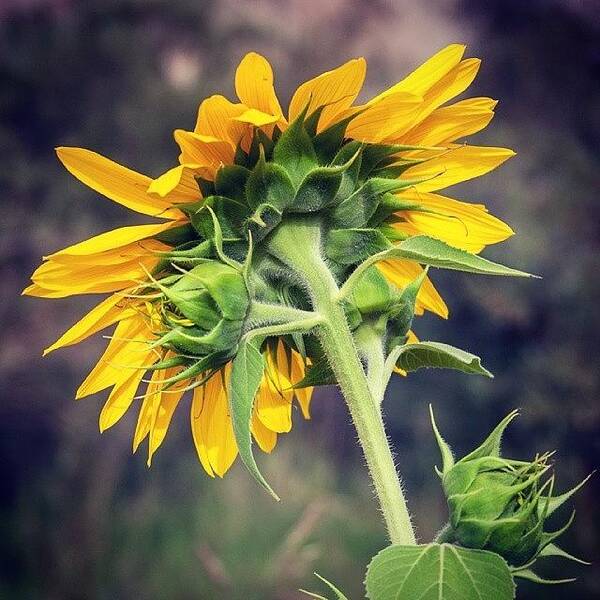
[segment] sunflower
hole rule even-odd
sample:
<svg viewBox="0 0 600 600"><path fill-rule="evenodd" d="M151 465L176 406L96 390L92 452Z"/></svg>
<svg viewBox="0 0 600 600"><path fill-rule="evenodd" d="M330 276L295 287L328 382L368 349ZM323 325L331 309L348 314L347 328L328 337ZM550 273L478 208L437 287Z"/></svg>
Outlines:
<svg viewBox="0 0 600 600"><path fill-rule="evenodd" d="M293 285L268 253L268 237L293 214L321 215L328 228L326 255L337 280L342 282L363 256L358 248L368 248L367 253L423 234L473 254L512 235L510 227L487 212L485 206L448 198L438 191L492 171L515 153L508 149L468 145L459 141L483 129L491 121L496 101L481 96L447 104L469 86L479 70L479 59L463 59L465 46L451 45L436 54L403 80L364 104L355 104L366 74L366 61L359 57L304 83L294 92L286 116L275 93L272 67L264 57L252 52L245 56L235 72L237 103L217 94L201 102L194 131L176 130L173 135L180 150L177 165L153 180L87 149L57 147L58 157L69 172L87 186L127 208L160 221L115 229L46 256L24 294L55 299L76 294L111 294L45 350L44 354L79 342L108 327L115 326L104 354L78 389L77 399L111 388L99 418L101 432L115 424L139 398L141 405L133 442L134 450L148 437L148 465L163 442L174 413L186 392L191 391L191 429L199 460L209 476L223 476L239 454L227 399L232 360L249 323L261 324L251 307L282 306L302 310L311 305L301 289ZM261 346L266 366L252 411L251 432L259 448L271 453L279 434L291 430L294 400L305 418L309 418L312 387L306 372L319 359L319 351L300 335L269 336ZM421 282L413 311L421 315L425 309L447 319L448 307L417 260L397 259L380 263L371 279L383 276L391 290L404 289L417 279ZM375 304L357 302L347 313L363 318ZM412 332L404 332L406 342L415 341ZM252 285L248 279L248 261L252 263Z"/></svg>

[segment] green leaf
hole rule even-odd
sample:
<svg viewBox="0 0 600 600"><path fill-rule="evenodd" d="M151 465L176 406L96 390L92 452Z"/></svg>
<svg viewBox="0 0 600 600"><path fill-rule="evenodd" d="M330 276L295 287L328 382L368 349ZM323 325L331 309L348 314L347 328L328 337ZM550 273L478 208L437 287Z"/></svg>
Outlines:
<svg viewBox="0 0 600 600"><path fill-rule="evenodd" d="M314 575L325 584L329 587L329 588L335 595L333 600L348 600L348 598L332 583L317 573L315 571ZM330 600L316 593L300 589L299 591L317 600Z"/></svg>
<svg viewBox="0 0 600 600"><path fill-rule="evenodd" d="M284 168L292 181L295 187L298 187L306 175L313 169L318 166L318 160L310 137L304 126L306 108L289 126L281 135L274 148L273 153L273 160L280 166Z"/></svg>
<svg viewBox="0 0 600 600"><path fill-rule="evenodd" d="M366 585L367 599L372 600L512 600L515 596L515 586L507 564L499 555L487 551L462 548L447 544L429 544L414 546L392 545L378 553L372 560L367 569Z"/></svg>
<svg viewBox="0 0 600 600"><path fill-rule="evenodd" d="M533 275L498 264L481 257L453 247L440 240L423 235L419 235L407 239L392 247L371 256L358 266L343 285L337 298L341 301L351 293L357 281L362 275L366 269L377 262L396 259L411 260L421 264L479 274L527 277L535 277Z"/></svg>
<svg viewBox="0 0 600 600"><path fill-rule="evenodd" d="M533 277L530 274L495 263L479 256L451 246L440 240L426 236L422 235L409 238L386 252L386 256L377 260L387 260L395 258L410 260L431 266L480 274L525 277Z"/></svg>
<svg viewBox="0 0 600 600"><path fill-rule="evenodd" d="M226 165L217 170L215 181L215 187L217 195L229 197L241 203L245 203L245 186L251 172L247 169L239 165Z"/></svg>
<svg viewBox="0 0 600 600"><path fill-rule="evenodd" d="M294 187L286 170L276 163L266 163L262 154L261 157L248 179L246 185L246 195L248 204L252 209L256 209L260 204L269 204L281 211L288 206L293 200L295 193Z"/></svg>
<svg viewBox="0 0 600 600"><path fill-rule="evenodd" d="M372 229L335 229L328 232L325 245L325 252L327 257L332 260L341 264L348 265L354 264L363 260L389 246L389 243L383 235L378 230Z"/></svg>
<svg viewBox="0 0 600 600"><path fill-rule="evenodd" d="M230 412L234 433L241 460L256 480L277 500L280 500L258 469L252 450L252 441L250 427L254 400L262 379L265 366L264 358L260 350L261 338L250 339L246 337L241 340L237 354L233 361L229 385L228 396Z"/></svg>
<svg viewBox="0 0 600 600"><path fill-rule="evenodd" d="M491 373L481 365L480 358L474 355L447 344L436 342L425 341L401 346L395 349L392 354L396 361L396 366L408 372L416 371L421 368L446 368L458 370L470 374L475 374L493 377Z"/></svg>

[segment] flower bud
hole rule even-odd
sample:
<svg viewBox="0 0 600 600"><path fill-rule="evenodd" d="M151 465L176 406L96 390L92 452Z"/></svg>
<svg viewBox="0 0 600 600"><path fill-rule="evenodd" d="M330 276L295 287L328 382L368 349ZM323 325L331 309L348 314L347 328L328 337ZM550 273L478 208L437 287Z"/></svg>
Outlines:
<svg viewBox="0 0 600 600"><path fill-rule="evenodd" d="M181 354L191 354L198 357L215 353L228 356L234 353L241 335L243 324L249 304L249 297L243 275L233 267L215 260L208 260L177 276L172 276L154 283L161 292L163 324L166 330L154 345L167 347Z"/></svg>
<svg viewBox="0 0 600 600"><path fill-rule="evenodd" d="M447 500L450 516L449 524L444 537L465 547L488 550L500 554L512 567L522 567L530 564L543 553L545 548L570 525L572 519L557 532L544 532L544 522L555 510L584 483L560 496L552 496L554 477L543 478L552 467L548 463L550 452L536 457L531 461L521 461L504 458L500 454L501 437L508 424L518 415L517 411L513 411L498 425L478 448L456 462L450 449L440 434L431 413L433 427L443 459L442 472L438 471Z"/></svg>

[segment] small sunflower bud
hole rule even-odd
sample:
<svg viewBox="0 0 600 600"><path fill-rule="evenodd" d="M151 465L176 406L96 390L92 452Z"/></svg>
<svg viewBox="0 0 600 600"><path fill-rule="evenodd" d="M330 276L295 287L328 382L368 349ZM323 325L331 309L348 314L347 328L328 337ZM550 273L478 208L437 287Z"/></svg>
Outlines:
<svg viewBox="0 0 600 600"><path fill-rule="evenodd" d="M543 478L552 467L548 463L551 453L536 456L532 461L521 461L504 458L500 454L501 437L508 424L518 415L516 410L506 416L478 448L458 461L453 458L450 448L440 435L432 415L432 423L443 460L442 472L438 470L449 508L450 520L444 537L465 547L488 550L500 554L512 567L521 567L532 563L556 537L570 525L572 518L560 531L549 533L544 531L544 521L580 486L560 496L552 496L554 476Z"/></svg>
<svg viewBox="0 0 600 600"><path fill-rule="evenodd" d="M233 352L238 344L249 303L249 298L243 275L235 268L215 260L209 260L179 275L168 278L168 286L165 280L154 282L162 293L162 306L163 324L167 330L155 345L167 346L178 352L200 356L217 352L226 355Z"/></svg>

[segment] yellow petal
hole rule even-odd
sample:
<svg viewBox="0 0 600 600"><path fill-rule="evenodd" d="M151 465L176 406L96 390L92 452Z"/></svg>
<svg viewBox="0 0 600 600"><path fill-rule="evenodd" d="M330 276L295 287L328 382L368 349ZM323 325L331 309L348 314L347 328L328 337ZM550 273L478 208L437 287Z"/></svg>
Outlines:
<svg viewBox="0 0 600 600"><path fill-rule="evenodd" d="M73 268L81 269L102 266L117 266L144 258L153 257L158 253L170 250L172 247L153 238L147 238L141 240L96 253L90 245L90 253L85 253L88 240L82 243L82 247L75 250L81 250L82 254L70 254L70 248L59 251L52 255L43 258L49 270L54 270L57 265L69 265ZM169 226L165 230L185 223L181 221L168 221ZM118 239L114 243L119 244Z"/></svg>
<svg viewBox="0 0 600 600"><path fill-rule="evenodd" d="M116 294L109 297L96 306L68 330L53 344L44 350L43 354L44 356L57 349L78 343L97 332L113 324L118 321L131 317L135 314L135 309L131 307L131 303L124 299L121 295Z"/></svg>
<svg viewBox="0 0 600 600"><path fill-rule="evenodd" d="M136 452L139 446L145 438L149 435L152 422L158 406L160 403L160 391L162 387L162 383L165 378L165 374L163 370L154 370L147 386L140 409L133 438L133 452ZM156 358L161 360L165 357L162 354Z"/></svg>
<svg viewBox="0 0 600 600"><path fill-rule="evenodd" d="M397 130L388 137L388 141L398 142L405 133L420 123L437 108L449 100L466 90L475 78L479 69L481 61L478 59L468 59L461 62L426 92L423 96L423 100L414 118L413 124L409 127L404 127Z"/></svg>
<svg viewBox="0 0 600 600"><path fill-rule="evenodd" d="M278 433L290 432L292 425L291 414L293 394L292 385L290 379L291 367L284 344L279 339L275 352L269 350L266 355L266 368L256 400L255 409L259 418L266 427Z"/></svg>
<svg viewBox="0 0 600 600"><path fill-rule="evenodd" d="M412 344L417 343L420 341L419 340L415 333L411 330L409 330L407 335L407 339L406 344Z"/></svg>
<svg viewBox="0 0 600 600"><path fill-rule="evenodd" d="M38 284L33 283L22 291L22 295L47 298L57 298L64 297L63 292L55 290L49 290L44 288Z"/></svg>
<svg viewBox="0 0 600 600"><path fill-rule="evenodd" d="M127 288L146 278L146 273L151 270L158 262L159 258L153 255L140 257L125 262L105 265L93 266L86 264L62 264L57 262L49 261L41 265L32 276L32 280L42 288L46 290L52 290L56 292L55 297L63 297L78 294L113 292Z"/></svg>
<svg viewBox="0 0 600 600"><path fill-rule="evenodd" d="M219 95L214 95L204 100L199 107L198 116L194 132L203 135L229 142L232 147L235 148L243 136L247 128L245 124L235 121L235 117L241 116L248 108L242 104L234 104L224 97Z"/></svg>
<svg viewBox="0 0 600 600"><path fill-rule="evenodd" d="M206 167L214 171L224 164L229 164L233 162L234 154L234 149L229 143L212 137L182 130L175 130L174 137L181 150L179 159L182 164L196 164L202 167Z"/></svg>
<svg viewBox="0 0 600 600"><path fill-rule="evenodd" d="M269 429L261 422L256 413L253 413L251 424L251 432L258 445L263 452L270 453L274 448L276 446L278 435L277 433Z"/></svg>
<svg viewBox="0 0 600 600"><path fill-rule="evenodd" d="M414 211L403 211L399 214L408 222L397 226L412 235L425 234L442 240L455 247L475 253L480 252L485 246L503 241L514 234L511 228L505 223L487 212L484 206L466 203L435 194L415 191L410 190L402 194L402 198L411 201L437 213L433 214Z"/></svg>
<svg viewBox="0 0 600 600"><path fill-rule="evenodd" d="M404 79L370 101L374 103L384 97L399 91L407 92L418 96L422 96L433 86L456 66L461 60L466 48L464 45L453 44L446 47L437 53L410 74Z"/></svg>
<svg viewBox="0 0 600 600"><path fill-rule="evenodd" d="M404 126L406 122L412 122L414 114L422 101L421 97L400 91L384 97L379 102L367 104L362 112L351 121L347 129L347 136L357 140L377 143L384 139L397 129Z"/></svg>
<svg viewBox="0 0 600 600"><path fill-rule="evenodd" d="M148 193L152 195L156 195L162 198L167 198L171 203L184 202L193 202L198 200L202 197L197 183L194 177L197 172L201 169L200 165L189 165L183 164L169 170L159 177L153 180L148 188Z"/></svg>
<svg viewBox="0 0 600 600"><path fill-rule="evenodd" d="M116 249L138 241L153 237L171 228L182 224L182 222L173 221L169 221L164 223L123 227L97 235L84 241L65 248L47 257L51 259L61 255L67 255L80 256L94 254Z"/></svg>
<svg viewBox="0 0 600 600"><path fill-rule="evenodd" d="M280 390L276 389L272 382L265 377L257 395L255 403L255 409L259 419L269 430L279 433L289 432L292 426L291 415L291 411L292 403L290 398Z"/></svg>
<svg viewBox="0 0 600 600"><path fill-rule="evenodd" d="M301 355L293 350L291 356L291 370L290 379L293 384L297 383L303 379L305 375L305 365ZM312 387L295 389L294 392L295 396L301 408L302 413L305 419L310 419L310 405L313 391Z"/></svg>
<svg viewBox="0 0 600 600"><path fill-rule="evenodd" d="M268 61L262 56L254 52L249 52L241 61L236 71L235 78L235 87L236 93L241 102L251 109L255 109L264 114L277 117L274 122L279 121L283 114L274 89L274 81L272 68Z"/></svg>
<svg viewBox="0 0 600 600"><path fill-rule="evenodd" d="M456 140L476 133L486 127L494 116L493 110L497 102L489 98L472 98L449 105L437 109L397 141L409 145L436 146L452 142Z"/></svg>
<svg viewBox="0 0 600 600"><path fill-rule="evenodd" d="M407 334L407 339L406 344L412 344L420 342L418 338L412 330L409 330ZM403 376L407 376L407 372L404 370L396 366L394 366L393 371Z"/></svg>
<svg viewBox="0 0 600 600"><path fill-rule="evenodd" d="M146 192L152 180L148 177L131 170L96 153L86 149L69 147L60 147L56 149L58 157L69 172L87 186L114 201L130 209L143 214L164 218L181 218L183 214L172 208L170 203L152 196Z"/></svg>
<svg viewBox="0 0 600 600"><path fill-rule="evenodd" d="M235 120L259 127L263 127L267 125L271 125L279 121L279 117L268 114L255 109L249 109L237 117L235 117Z"/></svg>
<svg viewBox="0 0 600 600"><path fill-rule="evenodd" d="M414 189L421 191L435 191L485 174L496 168L508 159L515 155L514 151L505 148L470 146L456 146L425 162L407 169L402 175L403 179L413 179L428 178L428 180L415 185Z"/></svg>
<svg viewBox="0 0 600 600"><path fill-rule="evenodd" d="M362 58L351 60L335 69L324 73L313 79L306 82L300 86L294 94L290 103L289 112L289 120L293 121L308 105L308 116L318 108L325 106L320 118L318 130L322 130L335 121L337 116L344 112L354 101L362 87L366 72L366 61Z"/></svg>
<svg viewBox="0 0 600 600"><path fill-rule="evenodd" d="M77 391L76 398L78 399L97 392L125 379L138 368L145 365L151 356L156 356L155 352L149 350L147 342L154 338L144 316L137 314L132 317L119 322L104 353Z"/></svg>
<svg viewBox="0 0 600 600"><path fill-rule="evenodd" d="M174 413L184 393L184 389L189 382L184 381L174 385L170 388L158 394L159 400L151 422L149 434L148 461L148 467L150 465L154 454L162 444L165 438ZM164 379L167 379L175 375L179 371L176 369L166 369Z"/></svg>
<svg viewBox="0 0 600 600"><path fill-rule="evenodd" d="M106 402L103 407L99 417L99 428L101 433L114 425L120 420L130 407L132 403L145 370L141 369L128 374L130 375L114 386ZM148 356L148 364L155 359Z"/></svg>
<svg viewBox="0 0 600 600"><path fill-rule="evenodd" d="M192 432L196 449L201 463L209 475L217 475L221 478L231 466L236 458L238 451L228 410L225 379L226 375L222 369L212 377L204 386L195 388L192 402L191 417Z"/></svg>
<svg viewBox="0 0 600 600"><path fill-rule="evenodd" d="M402 289L409 283L422 273L422 267L415 262L402 260L387 261L380 262L377 266L390 282ZM444 318L448 318L448 308L428 277L426 277L422 285L417 298L416 309L416 314L422 314L424 310L428 310Z"/></svg>

